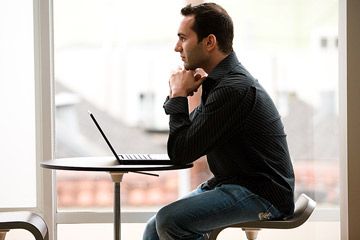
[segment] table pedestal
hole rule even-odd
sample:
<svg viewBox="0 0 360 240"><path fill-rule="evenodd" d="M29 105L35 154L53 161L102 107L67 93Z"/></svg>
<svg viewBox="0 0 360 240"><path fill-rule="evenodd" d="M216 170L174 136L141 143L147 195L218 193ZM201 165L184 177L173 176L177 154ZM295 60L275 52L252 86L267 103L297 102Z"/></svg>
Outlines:
<svg viewBox="0 0 360 240"><path fill-rule="evenodd" d="M114 240L121 240L121 207L120 190L121 190L120 186L123 176L126 172L110 172L112 180L114 183Z"/></svg>

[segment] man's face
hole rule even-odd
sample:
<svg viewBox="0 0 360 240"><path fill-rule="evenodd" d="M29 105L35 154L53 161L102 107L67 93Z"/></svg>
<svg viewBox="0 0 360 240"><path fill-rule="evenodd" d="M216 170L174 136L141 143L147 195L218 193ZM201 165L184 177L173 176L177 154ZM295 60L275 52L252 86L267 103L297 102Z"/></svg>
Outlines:
<svg viewBox="0 0 360 240"><path fill-rule="evenodd" d="M198 39L196 33L192 29L193 24L195 20L194 21L194 16L186 16L182 21L179 28L178 33L178 40L175 47L175 51L180 53L181 58L184 63L184 68L188 70L193 70L197 68L202 68L204 64L206 53L204 50L203 41L198 43Z"/></svg>

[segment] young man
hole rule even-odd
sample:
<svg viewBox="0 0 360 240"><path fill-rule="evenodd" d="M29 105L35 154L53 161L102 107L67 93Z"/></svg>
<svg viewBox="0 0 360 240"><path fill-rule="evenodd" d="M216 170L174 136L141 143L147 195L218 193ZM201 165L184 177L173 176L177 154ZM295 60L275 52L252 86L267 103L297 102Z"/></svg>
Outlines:
<svg viewBox="0 0 360 240"><path fill-rule="evenodd" d="M196 6L188 5L180 11L184 17L178 31L179 38L174 50L179 53L184 63L184 70L177 70L171 75L169 83L170 93L164 105L165 112L170 116L170 132L168 142L168 153L171 159L180 164L192 162L206 154L209 167L214 176L187 196L164 207L148 222L143 239L148 240L162 239L167 240L204 239L205 234L214 229L231 224L247 221L281 218L293 214L294 206L293 192L294 188L294 175L282 122L275 105L262 87L239 62L232 48L233 32L233 24L231 18L223 8L213 3L206 3ZM189 116L187 96L191 95L202 85L201 104ZM203 69L208 75L198 71L198 67Z"/></svg>

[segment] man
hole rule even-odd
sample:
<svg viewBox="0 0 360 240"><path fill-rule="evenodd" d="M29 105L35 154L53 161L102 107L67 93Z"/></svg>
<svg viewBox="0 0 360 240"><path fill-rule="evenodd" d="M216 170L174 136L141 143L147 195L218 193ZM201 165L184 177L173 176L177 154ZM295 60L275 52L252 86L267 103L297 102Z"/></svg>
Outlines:
<svg viewBox="0 0 360 240"><path fill-rule="evenodd" d="M170 115L170 130L168 142L168 153L171 159L180 164L190 163L206 154L209 167L214 176L187 196L164 207L148 222L143 239L148 240L162 239L167 240L204 239L205 234L214 229L231 224L247 221L283 218L292 214L294 209L294 176L282 122L274 104L263 88L239 62L232 48L233 32L233 24L231 18L223 8L213 3L206 3L196 6L188 5L180 11L184 17L178 31L178 41L174 50L180 54L184 64L184 70L177 70L171 75L169 83L170 93L164 105L165 112ZM189 116L187 97L194 93L202 85L201 103ZM208 76L197 69L202 68Z"/></svg>

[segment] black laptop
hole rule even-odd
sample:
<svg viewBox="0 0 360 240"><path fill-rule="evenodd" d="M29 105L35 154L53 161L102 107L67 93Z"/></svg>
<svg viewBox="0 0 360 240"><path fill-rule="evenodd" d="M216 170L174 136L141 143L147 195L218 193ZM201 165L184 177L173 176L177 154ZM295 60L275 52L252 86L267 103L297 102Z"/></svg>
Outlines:
<svg viewBox="0 0 360 240"><path fill-rule="evenodd" d="M104 139L113 154L120 164L127 165L173 165L173 163L169 158L167 154L117 154L97 121L92 113L89 110L89 114L94 123Z"/></svg>

